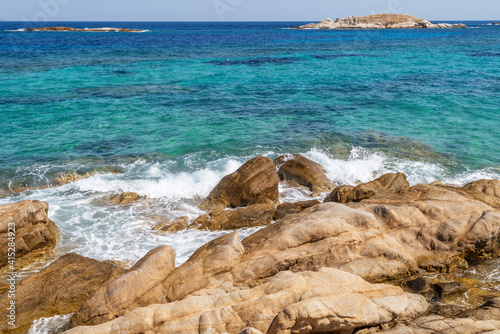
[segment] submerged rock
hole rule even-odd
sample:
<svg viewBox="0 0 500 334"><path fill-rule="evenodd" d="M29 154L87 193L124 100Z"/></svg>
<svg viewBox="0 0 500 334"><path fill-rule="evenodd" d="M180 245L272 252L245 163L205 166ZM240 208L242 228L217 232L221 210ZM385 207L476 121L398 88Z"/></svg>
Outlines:
<svg viewBox="0 0 500 334"><path fill-rule="evenodd" d="M274 160L274 163L278 169L278 175L281 181L284 181L292 185L298 185L306 187L313 192L312 196L316 196L323 192L331 192L334 186L333 183L329 180L323 167L323 166L299 154L292 155L283 155Z"/></svg>
<svg viewBox="0 0 500 334"><path fill-rule="evenodd" d="M434 24L427 20L423 19L419 19L407 14L374 14L372 15L357 17L351 16L342 19L338 18L334 21L328 18L316 24L312 23L292 28L293 29L407 29L430 28L466 28L465 24L459 24L453 25L445 23Z"/></svg>
<svg viewBox="0 0 500 334"><path fill-rule="evenodd" d="M109 203L113 205L127 205L137 201L141 198L140 197L137 193L133 192L126 192L120 194L114 195L109 198Z"/></svg>
<svg viewBox="0 0 500 334"><path fill-rule="evenodd" d="M181 231L187 229L189 226L189 219L187 216L183 216L171 221L165 221L159 224L152 229L154 230L158 230L166 232L171 232L173 233Z"/></svg>
<svg viewBox="0 0 500 334"><path fill-rule="evenodd" d="M80 307L90 294L106 281L122 274L124 270L116 266L70 253L63 256L41 271L28 276L17 285L15 290L16 322L16 327L12 328L8 323L9 319L7 315L8 309L11 300L6 292L0 296L0 327L3 333L25 333L31 325L33 321L42 317L51 317L56 315L73 313Z"/></svg>
<svg viewBox="0 0 500 334"><path fill-rule="evenodd" d="M235 173L225 176L199 207L207 211L212 211L229 207L231 208L242 207L254 204L275 204L278 202L279 192L278 187L279 183L279 179L273 163L270 158L260 156L252 159L239 168Z"/></svg>
<svg viewBox="0 0 500 334"><path fill-rule="evenodd" d="M0 206L0 270L8 267L10 271L15 271L24 267L55 248L59 239L60 234L58 229L54 222L47 217L49 205L45 202L25 200L17 203L7 204ZM14 259L13 253L15 253L15 261L9 264L9 257Z"/></svg>
<svg viewBox="0 0 500 334"><path fill-rule="evenodd" d="M271 278L268 282L250 289L204 296L193 296L174 302L161 305L156 304L134 310L122 317L98 326L73 328L67 334L77 334L124 333L124 328L129 333L147 333L151 332L195 334L204 333L239 333L249 327L264 333L288 333L351 332L357 328L391 322L397 319L412 319L424 313L427 309L427 304L423 297L406 293L397 287L383 284L372 285L354 275L330 268L324 268L317 272L304 272L300 273L282 272ZM245 333L253 333L248 328Z"/></svg>

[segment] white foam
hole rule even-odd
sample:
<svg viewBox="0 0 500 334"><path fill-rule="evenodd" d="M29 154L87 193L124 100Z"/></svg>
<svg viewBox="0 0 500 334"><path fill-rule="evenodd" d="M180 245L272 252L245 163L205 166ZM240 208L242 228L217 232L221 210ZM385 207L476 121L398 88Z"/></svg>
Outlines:
<svg viewBox="0 0 500 334"><path fill-rule="evenodd" d="M41 318L34 321L31 327L28 332L28 334L43 334L56 333L64 329L69 323L70 319L73 314L69 314L67 315L57 315L53 317L47 318Z"/></svg>

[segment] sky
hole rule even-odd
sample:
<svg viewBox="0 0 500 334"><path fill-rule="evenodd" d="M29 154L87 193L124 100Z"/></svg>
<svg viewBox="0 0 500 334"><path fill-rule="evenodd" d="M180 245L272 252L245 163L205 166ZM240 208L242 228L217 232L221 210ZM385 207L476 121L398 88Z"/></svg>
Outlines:
<svg viewBox="0 0 500 334"><path fill-rule="evenodd" d="M500 0L335 0L174 0L32 0L12 1L4 0L0 8L0 21L312 21L318 21L328 17L333 19L350 15L359 16L378 13L407 13L417 17L432 20L500 20Z"/></svg>

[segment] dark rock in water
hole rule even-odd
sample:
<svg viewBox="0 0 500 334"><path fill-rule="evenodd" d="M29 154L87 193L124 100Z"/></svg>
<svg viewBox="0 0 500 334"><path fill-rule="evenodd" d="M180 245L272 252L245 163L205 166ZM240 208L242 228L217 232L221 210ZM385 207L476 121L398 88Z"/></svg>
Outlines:
<svg viewBox="0 0 500 334"><path fill-rule="evenodd" d="M500 25L500 22L493 22L492 25Z"/></svg>
<svg viewBox="0 0 500 334"><path fill-rule="evenodd" d="M285 203L281 204L277 207L274 216L273 220L277 220L281 219L287 215L301 212L307 209L316 205L321 204L321 202L317 200L312 200L308 201L304 201L292 203Z"/></svg>
<svg viewBox="0 0 500 334"><path fill-rule="evenodd" d="M363 200L368 199L377 194L391 194L398 195L408 191L410 187L405 175L401 173L394 174L390 173L391 174L386 174L375 180L367 183L356 186L344 186L338 187L330 194L326 197L324 202L335 202L340 203L359 202Z"/></svg>
<svg viewBox="0 0 500 334"><path fill-rule="evenodd" d="M332 182L328 178L324 169L323 166L299 154L295 154L293 155L283 155L274 160L274 164L278 169L278 175L281 181L284 181L292 185L298 185L307 187L313 192L311 196L316 196L323 192L328 192L332 190L334 186Z"/></svg>
<svg viewBox="0 0 500 334"><path fill-rule="evenodd" d="M477 53L474 53L469 56L476 57L500 57L500 53L486 52L481 52Z"/></svg>
<svg viewBox="0 0 500 334"><path fill-rule="evenodd" d="M451 283L437 283L433 285L433 288L437 291L438 295L441 300L457 295L467 292L467 288L464 284L460 283L453 282Z"/></svg>
<svg viewBox="0 0 500 334"><path fill-rule="evenodd" d="M49 204L45 202L25 200L17 203L7 204L0 206L0 269L5 269L10 268L10 271L19 270L55 248L58 242L60 235L58 228L48 216ZM14 262L9 263L9 258L15 258ZM8 248L15 248L15 251L10 251ZM15 244L15 247L13 247L8 243ZM15 256L8 255L15 252Z"/></svg>
<svg viewBox="0 0 500 334"><path fill-rule="evenodd" d="M278 202L279 190L279 178L272 160L269 158L260 156L248 161L235 172L229 175L225 176L213 190L200 206L203 210L210 211L230 207L234 208L239 207L243 207L254 204L275 204Z"/></svg>
<svg viewBox="0 0 500 334"><path fill-rule="evenodd" d="M362 54L337 54L333 55L312 55L312 57L319 59L332 59L350 57L361 57L374 58L387 57L384 55L380 55Z"/></svg>
<svg viewBox="0 0 500 334"><path fill-rule="evenodd" d="M63 256L41 271L25 278L16 287L16 327L12 328L8 323L7 313L10 300L7 293L0 296L0 329L8 333L25 333L34 320L44 317L51 317L57 315L72 313L79 309L90 294L106 281L123 274L124 270L116 266L71 253Z"/></svg>
<svg viewBox="0 0 500 334"><path fill-rule="evenodd" d="M429 291L430 289L430 285L428 281L424 278L420 277L420 278L413 279L405 281L402 283L402 287L406 290L412 293L424 293Z"/></svg>

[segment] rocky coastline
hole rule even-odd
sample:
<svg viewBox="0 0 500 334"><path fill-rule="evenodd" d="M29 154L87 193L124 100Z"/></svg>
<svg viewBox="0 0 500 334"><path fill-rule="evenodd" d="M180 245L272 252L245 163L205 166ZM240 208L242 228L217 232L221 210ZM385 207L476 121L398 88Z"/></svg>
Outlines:
<svg viewBox="0 0 500 334"><path fill-rule="evenodd" d="M111 28L107 27L99 28L84 28L62 27L44 27L42 28L27 28L22 31L29 31L27 32L35 31L44 32L48 31L57 32L144 32L144 30L133 29L121 28Z"/></svg>
<svg viewBox="0 0 500 334"><path fill-rule="evenodd" d="M337 18L335 21L328 18L318 23L313 23L291 28L294 29L411 29L434 28L466 28L465 24L454 24L442 23L434 24L427 20L416 18L408 14L375 14L371 15L359 17L351 16L347 18Z"/></svg>
<svg viewBox="0 0 500 334"><path fill-rule="evenodd" d="M284 155L274 160L267 157L256 157L225 177L199 205L206 213L192 222L185 219L162 223L158 233L169 233L188 228L231 231L199 248L182 266L175 267L175 250L167 244L152 250L128 270L108 261L101 262L74 254L66 254L42 270L26 277L17 286L17 324L13 327L8 324L8 307L10 300L6 292L0 293L0 327L4 333L26 333L35 319L73 313L64 331L69 334L130 333L255 334L316 333L480 333L500 331L500 290L483 286L474 280L461 278L460 273L470 265L498 257L500 253L500 180L478 180L461 187L439 183L410 185L404 173L392 173L356 186L337 186L330 181L321 165L300 155ZM9 224L15 224L17 230L22 232L16 241L20 246L18 256L32 262L40 258L32 255L49 252L55 247L60 233L47 215L48 204L35 200L0 206L0 240L7 240ZM279 183L307 189L313 194L328 194L322 203L316 199L295 203L279 203ZM142 200L128 192L109 200L110 206ZM260 230L241 241L237 228L263 226ZM466 297L468 307L458 305Z"/></svg>

